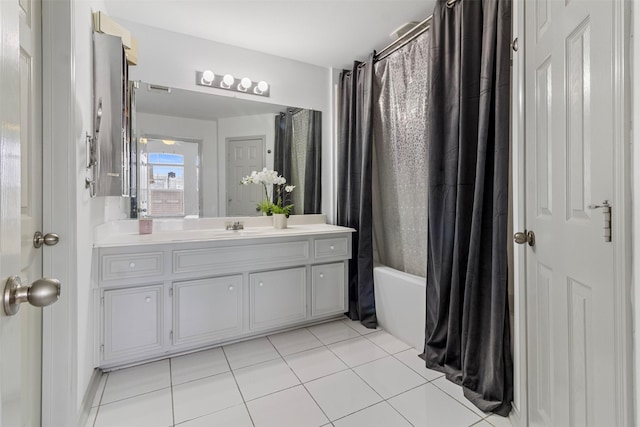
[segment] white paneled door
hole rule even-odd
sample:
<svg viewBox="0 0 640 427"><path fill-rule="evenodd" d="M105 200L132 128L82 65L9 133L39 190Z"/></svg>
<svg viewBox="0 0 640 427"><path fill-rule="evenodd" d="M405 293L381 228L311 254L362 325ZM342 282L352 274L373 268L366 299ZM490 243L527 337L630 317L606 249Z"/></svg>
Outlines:
<svg viewBox="0 0 640 427"><path fill-rule="evenodd" d="M20 99L20 48L17 42L19 35L18 12L18 0L13 1L0 1L0 289L4 288L4 284L9 276L19 274L20 256ZM22 328L21 319L16 316L7 317L0 307L0 427L23 426L21 405L22 393L21 373L23 366L20 355Z"/></svg>
<svg viewBox="0 0 640 427"><path fill-rule="evenodd" d="M33 242L35 233L42 230L42 145L41 30L41 0L19 0L20 62L20 129L21 165L21 255L20 274L23 284L27 285L43 276L42 252L47 246L36 248ZM23 385L23 426L39 426L41 421L42 343L42 308L24 303L18 313L22 326L21 356L23 365L22 381Z"/></svg>
<svg viewBox="0 0 640 427"><path fill-rule="evenodd" d="M253 184L245 186L240 184L243 177L250 175L252 171L259 171L263 169L265 162L265 141L264 137L247 137L245 138L231 138L227 139L227 187L226 191L227 197L227 216L252 216L256 215L256 207L258 203L265 198L264 191L262 186Z"/></svg>
<svg viewBox="0 0 640 427"><path fill-rule="evenodd" d="M42 249L34 248L33 235L42 228L42 147L41 54L41 3L37 0L0 1L1 64L0 73L1 125L0 158L0 288L4 289L8 276L19 276L24 287L42 276ZM19 310L14 316L6 316L3 308L0 320L0 383L1 389L0 426L16 426L35 427L41 425L41 399L42 309L22 303Z"/></svg>
<svg viewBox="0 0 640 427"><path fill-rule="evenodd" d="M622 425L616 417L617 383L616 372L614 244L607 239L607 209L596 207L607 202L614 208L620 207L614 197L614 104L614 2L609 1L542 0L525 2L526 31L524 47L525 61L526 226L535 233L535 245L527 249L527 278L526 282L528 351L528 404L529 426L591 426Z"/></svg>

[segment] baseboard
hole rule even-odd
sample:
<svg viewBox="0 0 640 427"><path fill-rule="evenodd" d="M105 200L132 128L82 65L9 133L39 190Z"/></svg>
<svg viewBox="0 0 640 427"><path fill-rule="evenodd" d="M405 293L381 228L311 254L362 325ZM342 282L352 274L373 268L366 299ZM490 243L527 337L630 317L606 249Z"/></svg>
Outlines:
<svg viewBox="0 0 640 427"><path fill-rule="evenodd" d="M99 387L101 378L103 374L100 369L96 368L93 372L89 383L83 397L78 416L77 427L85 427L92 408L95 397Z"/></svg>

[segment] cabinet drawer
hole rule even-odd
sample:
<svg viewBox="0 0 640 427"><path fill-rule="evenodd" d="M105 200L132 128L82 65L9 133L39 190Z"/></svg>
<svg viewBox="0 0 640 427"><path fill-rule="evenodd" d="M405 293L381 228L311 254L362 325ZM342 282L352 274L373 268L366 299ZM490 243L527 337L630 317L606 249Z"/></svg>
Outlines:
<svg viewBox="0 0 640 427"><path fill-rule="evenodd" d="M290 322L306 319L306 268L295 268L268 272L250 274L250 326L251 330L283 326Z"/></svg>
<svg viewBox="0 0 640 427"><path fill-rule="evenodd" d="M104 357L106 361L112 359L142 356L161 351L163 347L163 322L164 316L163 285L150 286L104 291L104 298L103 335Z"/></svg>
<svg viewBox="0 0 640 427"><path fill-rule="evenodd" d="M341 313L345 311L345 303L346 299L345 286L345 266L344 262L330 264L312 266L312 302L311 313L312 317Z"/></svg>
<svg viewBox="0 0 640 427"><path fill-rule="evenodd" d="M148 253L122 254L106 254L101 256L101 279L104 281L109 281L121 279L146 277L151 276L161 276L163 273L163 252L150 252Z"/></svg>
<svg viewBox="0 0 640 427"><path fill-rule="evenodd" d="M173 284L174 314L173 322L174 338L174 345L206 343L228 336L240 333L242 329L242 309L243 283L241 275L177 282Z"/></svg>
<svg viewBox="0 0 640 427"><path fill-rule="evenodd" d="M340 238L322 239L315 239L315 258L318 260L330 258L344 258L350 256L350 251L348 245L348 241L347 237L338 237Z"/></svg>
<svg viewBox="0 0 640 427"><path fill-rule="evenodd" d="M261 244L208 248L177 250L173 251L173 272L177 274L198 272L216 274L241 271L245 269L272 268L278 266L305 265L309 259L309 241L293 241L295 242Z"/></svg>

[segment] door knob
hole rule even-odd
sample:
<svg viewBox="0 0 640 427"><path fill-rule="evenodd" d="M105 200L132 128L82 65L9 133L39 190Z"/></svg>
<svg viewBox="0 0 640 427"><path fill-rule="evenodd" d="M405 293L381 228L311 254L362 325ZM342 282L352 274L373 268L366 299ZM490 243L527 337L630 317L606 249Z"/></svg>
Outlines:
<svg viewBox="0 0 640 427"><path fill-rule="evenodd" d="M60 295L61 284L57 279L43 278L36 280L29 286L22 286L21 279L17 276L10 276L6 283L3 295L3 305L6 315L15 315L18 311L21 303L28 301L32 306L41 307L47 306L57 301Z"/></svg>
<svg viewBox="0 0 640 427"><path fill-rule="evenodd" d="M535 235L533 231L526 231L522 232L516 232L514 235L514 242L518 244L521 244L528 243L532 248L535 244Z"/></svg>
<svg viewBox="0 0 640 427"><path fill-rule="evenodd" d="M35 248L40 248L43 244L48 246L52 246L56 245L59 241L59 236L55 233L48 233L44 235L38 230L34 235L33 240L33 244Z"/></svg>

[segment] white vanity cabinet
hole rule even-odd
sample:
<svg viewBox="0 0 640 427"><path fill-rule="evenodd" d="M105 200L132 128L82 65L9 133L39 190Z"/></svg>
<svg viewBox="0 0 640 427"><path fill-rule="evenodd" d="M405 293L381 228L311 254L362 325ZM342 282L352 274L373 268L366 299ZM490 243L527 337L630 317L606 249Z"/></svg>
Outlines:
<svg viewBox="0 0 640 427"><path fill-rule="evenodd" d="M197 344L204 344L224 338L236 335L242 332L242 309L243 297L242 275L230 276L175 282L172 288L173 312L173 327L172 344L178 346Z"/></svg>
<svg viewBox="0 0 640 427"><path fill-rule="evenodd" d="M324 227L335 232L309 233L286 230L277 235L266 233L265 237L254 234L221 234L227 238L192 241L175 240L175 232L170 242L157 241L162 236L141 237L139 244L112 244L94 249L94 288L99 307L97 321L98 350L96 360L98 366L108 369L249 338L326 320L344 313L347 306L347 261L351 256L351 229L331 226Z"/></svg>
<svg viewBox="0 0 640 427"><path fill-rule="evenodd" d="M129 288L108 290L104 291L101 303L104 309L103 318L103 343L101 348L105 360L127 359L131 357L142 357L155 355L163 351L165 338L163 328L164 315L163 284Z"/></svg>
<svg viewBox="0 0 640 427"><path fill-rule="evenodd" d="M250 330L258 330L304 320L307 316L306 303L306 267L250 274L250 305Z"/></svg>
<svg viewBox="0 0 640 427"><path fill-rule="evenodd" d="M344 262L311 266L311 273L312 278L311 289L311 317L319 317L337 312L345 312L347 308L345 297L345 288L346 266Z"/></svg>

